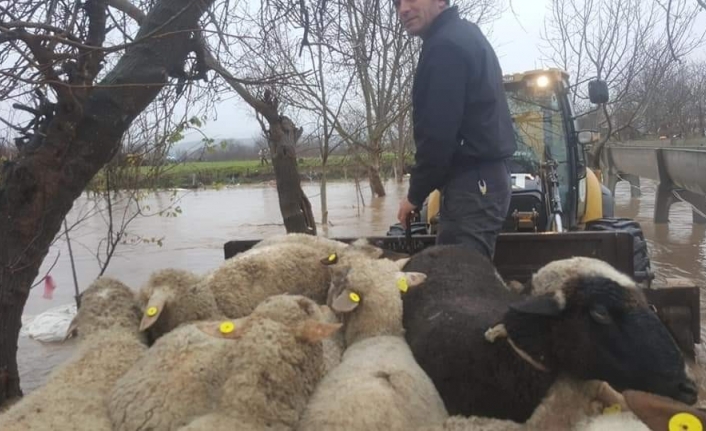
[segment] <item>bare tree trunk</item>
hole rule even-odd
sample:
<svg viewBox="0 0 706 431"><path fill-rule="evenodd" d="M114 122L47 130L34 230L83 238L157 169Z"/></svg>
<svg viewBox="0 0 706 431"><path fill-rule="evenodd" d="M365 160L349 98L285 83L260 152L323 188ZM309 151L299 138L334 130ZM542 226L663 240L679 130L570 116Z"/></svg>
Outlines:
<svg viewBox="0 0 706 431"><path fill-rule="evenodd" d="M328 219L327 196L327 166L324 164L321 171L320 191L321 211L322 216L321 222L325 227L328 223Z"/></svg>
<svg viewBox="0 0 706 431"><path fill-rule="evenodd" d="M276 177L280 208L287 233L295 232L316 235L316 226L310 202L301 187L300 177L298 171L296 153L294 144L298 141L302 133L302 128L297 129L289 118L282 116L278 116L272 122L268 116L269 126L269 145L273 155L273 165Z"/></svg>
<svg viewBox="0 0 706 431"><path fill-rule="evenodd" d="M16 358L18 347L18 341L21 324L21 315L29 292L27 288L32 282L36 276L38 269L33 271L31 266L20 272L12 272L3 264L0 268L0 389L0 406L22 396ZM21 250L13 249L4 245L1 249L3 262L7 261L6 253L21 253ZM3 238L7 238L4 231Z"/></svg>
<svg viewBox="0 0 706 431"><path fill-rule="evenodd" d="M57 89L58 101L55 116L49 121L44 135L39 134L21 151L15 161L4 163L0 171L0 300L0 407L10 399L21 396L16 356L21 317L33 281L46 254L66 215L91 179L113 156L119 148L121 138L132 122L155 98L167 81L169 71L180 70L187 55L193 46L190 42L190 31L198 27L199 17L213 1L161 0L155 4L137 35L136 40L148 34L154 35L130 47L99 86L71 91Z"/></svg>
<svg viewBox="0 0 706 431"><path fill-rule="evenodd" d="M377 154L373 157L378 160L371 160L371 161L368 167L368 175L371 189L373 196L377 196L382 197L386 195L385 189L380 175L380 156L381 155Z"/></svg>
<svg viewBox="0 0 706 431"><path fill-rule="evenodd" d="M401 115L398 120L397 129L397 142L394 146L395 153L395 157L394 161L396 169L396 182L401 183L403 182L406 165L405 163L406 141L407 134L405 129L406 115Z"/></svg>
<svg viewBox="0 0 706 431"><path fill-rule="evenodd" d="M204 53L206 64L220 75L257 113L261 128L267 139L270 151L273 156L272 160L276 178L280 208L287 233L296 232L317 235L316 225L310 202L301 188L301 183L298 171L295 145L301 136L303 129L297 128L289 118L279 113L279 100L269 89L265 91L261 100L251 93L229 72L224 68L210 52L206 49Z"/></svg>

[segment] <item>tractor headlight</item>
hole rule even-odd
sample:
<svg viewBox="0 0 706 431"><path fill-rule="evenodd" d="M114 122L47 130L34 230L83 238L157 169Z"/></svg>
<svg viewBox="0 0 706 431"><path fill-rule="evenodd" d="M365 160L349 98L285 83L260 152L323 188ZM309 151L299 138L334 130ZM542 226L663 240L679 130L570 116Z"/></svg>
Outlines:
<svg viewBox="0 0 706 431"><path fill-rule="evenodd" d="M544 88L548 87L550 83L550 78L545 75L543 75L538 77L536 83L539 88Z"/></svg>

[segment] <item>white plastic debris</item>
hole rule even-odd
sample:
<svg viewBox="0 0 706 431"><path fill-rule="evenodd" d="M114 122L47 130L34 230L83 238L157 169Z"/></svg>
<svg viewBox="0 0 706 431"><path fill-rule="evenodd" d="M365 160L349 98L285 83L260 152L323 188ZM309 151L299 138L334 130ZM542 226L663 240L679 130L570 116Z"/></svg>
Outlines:
<svg viewBox="0 0 706 431"><path fill-rule="evenodd" d="M71 321L77 312L76 304L72 303L59 306L48 310L36 316L22 316L22 322L23 326L19 334L41 342L59 342L63 341Z"/></svg>

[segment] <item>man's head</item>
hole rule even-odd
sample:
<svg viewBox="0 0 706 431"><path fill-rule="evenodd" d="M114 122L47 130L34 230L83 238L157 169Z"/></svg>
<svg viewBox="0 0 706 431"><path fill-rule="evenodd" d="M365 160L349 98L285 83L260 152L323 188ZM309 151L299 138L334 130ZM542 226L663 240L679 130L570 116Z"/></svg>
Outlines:
<svg viewBox="0 0 706 431"><path fill-rule="evenodd" d="M392 0L399 17L408 33L417 36L424 34L430 25L434 20L443 10L449 6L449 0Z"/></svg>

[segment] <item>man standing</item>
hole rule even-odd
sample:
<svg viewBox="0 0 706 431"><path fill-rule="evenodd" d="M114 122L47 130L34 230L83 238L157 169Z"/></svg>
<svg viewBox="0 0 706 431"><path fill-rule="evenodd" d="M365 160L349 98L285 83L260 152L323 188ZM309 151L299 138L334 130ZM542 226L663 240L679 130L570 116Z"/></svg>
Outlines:
<svg viewBox="0 0 706 431"><path fill-rule="evenodd" d="M448 0L393 0L400 19L409 34L421 37L423 42L413 86L413 119L416 150L407 197L400 202L398 220L405 226L406 217L413 211L421 208L426 197L435 189L439 189L442 195L437 244L464 243L480 251L492 259L498 234L509 209L511 194L510 170L505 162L516 150L512 120L504 92L500 65L493 49L476 24L460 18L456 5L449 6Z"/></svg>

